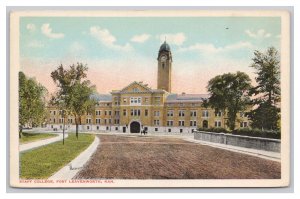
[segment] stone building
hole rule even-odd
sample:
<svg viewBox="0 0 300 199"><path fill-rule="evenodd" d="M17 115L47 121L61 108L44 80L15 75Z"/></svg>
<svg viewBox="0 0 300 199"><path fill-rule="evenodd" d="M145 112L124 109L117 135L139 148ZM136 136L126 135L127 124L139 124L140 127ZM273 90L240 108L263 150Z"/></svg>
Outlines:
<svg viewBox="0 0 300 199"><path fill-rule="evenodd" d="M114 90L109 94L100 94L96 96L97 104L93 113L88 113L81 118L81 125L79 129L89 131L107 131L129 133L140 133L143 128L149 132L166 133L191 133L198 128L205 128L218 127L227 128L226 123L226 114L220 112L216 114L214 109L201 107L203 100L209 97L207 94L174 94L171 89L172 71L172 55L170 47L165 41L160 47L157 60L158 62L157 89L152 89L142 82L133 82L120 90ZM63 129L63 120L61 111L54 107L48 107L49 112L48 123L48 128L53 129ZM237 127L243 128L248 126L248 118L244 116L241 112L238 117ZM68 116L65 122L65 129L75 129L75 122L74 117Z"/></svg>

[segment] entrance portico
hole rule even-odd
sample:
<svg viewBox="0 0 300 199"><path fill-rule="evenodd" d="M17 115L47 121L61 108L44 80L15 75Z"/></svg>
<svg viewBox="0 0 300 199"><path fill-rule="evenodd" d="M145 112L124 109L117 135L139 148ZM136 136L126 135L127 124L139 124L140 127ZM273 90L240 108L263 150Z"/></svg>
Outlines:
<svg viewBox="0 0 300 199"><path fill-rule="evenodd" d="M136 121L132 121L130 124L130 133L140 133L141 129L141 125L140 122Z"/></svg>

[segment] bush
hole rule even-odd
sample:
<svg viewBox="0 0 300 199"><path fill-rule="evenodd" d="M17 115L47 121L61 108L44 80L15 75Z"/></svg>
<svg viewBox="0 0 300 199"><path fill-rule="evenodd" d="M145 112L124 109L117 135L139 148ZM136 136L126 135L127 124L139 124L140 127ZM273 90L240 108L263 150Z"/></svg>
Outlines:
<svg viewBox="0 0 300 199"><path fill-rule="evenodd" d="M198 128L198 131L212 132L217 133L229 133L227 132L229 131L224 128Z"/></svg>
<svg viewBox="0 0 300 199"><path fill-rule="evenodd" d="M201 131L217 133L231 133L234 135L241 135L255 137L271 138L276 139L281 139L281 135L280 131L275 131L265 130L263 131L259 129L254 129L246 128L238 129L233 131L229 131L224 128L199 128L196 130Z"/></svg>
<svg viewBox="0 0 300 199"><path fill-rule="evenodd" d="M272 139L281 139L281 135L280 131L276 131L264 130L263 131L259 129L255 129L243 128L244 129L239 129L232 131L232 134L237 135L241 135L255 137L274 138Z"/></svg>

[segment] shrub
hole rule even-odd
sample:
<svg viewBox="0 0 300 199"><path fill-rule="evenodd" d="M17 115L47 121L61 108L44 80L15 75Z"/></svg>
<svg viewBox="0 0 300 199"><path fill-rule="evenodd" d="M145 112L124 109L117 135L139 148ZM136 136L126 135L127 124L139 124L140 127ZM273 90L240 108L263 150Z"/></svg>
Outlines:
<svg viewBox="0 0 300 199"><path fill-rule="evenodd" d="M232 131L232 134L237 135L242 135L254 137L262 137L266 138L281 139L281 135L280 131L276 131L264 130L256 129L242 128L244 129L239 129Z"/></svg>
<svg viewBox="0 0 300 199"><path fill-rule="evenodd" d="M198 131L212 132L217 133L228 133L228 130L224 129L226 128L221 128L220 127L216 128L198 128Z"/></svg>

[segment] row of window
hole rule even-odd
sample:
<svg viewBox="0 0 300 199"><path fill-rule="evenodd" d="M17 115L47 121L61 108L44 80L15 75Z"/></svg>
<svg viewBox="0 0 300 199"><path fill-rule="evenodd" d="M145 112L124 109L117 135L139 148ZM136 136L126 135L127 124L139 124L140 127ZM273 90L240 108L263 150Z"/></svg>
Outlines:
<svg viewBox="0 0 300 199"><path fill-rule="evenodd" d="M195 120L191 120L189 126L194 127L198 126L197 125L197 121ZM245 128L248 127L248 122L240 122L240 126L241 128ZM215 121L214 127L222 127L222 122L220 121ZM110 119L102 119L104 122L104 124L112 124L112 120ZM168 120L167 122L167 126L174 126L174 121L172 120ZM185 126L185 121L183 120L179 120L178 122L178 126ZM153 126L159 126L160 124L160 120L154 120L153 124L155 125ZM87 118L86 120L86 124L92 124L92 120L91 118ZM96 118L96 124L101 124L101 120L100 118ZM120 120L118 119L114 119L114 124L120 124ZM64 119L62 118L60 118L59 121L59 123L63 123ZM68 119L68 123L73 123L73 119ZM208 126L208 122L205 120L206 125ZM54 124L55 122L55 117L53 120ZM50 121L51 123L51 118Z"/></svg>
<svg viewBox="0 0 300 199"><path fill-rule="evenodd" d="M140 97L130 97L129 99L130 105L141 105L142 103L142 99L144 99L144 103L147 104L149 103L149 98L147 97L144 98ZM160 97L154 97L154 103L156 104L160 103L161 99ZM116 105L120 105L120 99L116 97L114 98L115 104ZM127 98L123 98L123 103L126 104L127 102Z"/></svg>
<svg viewBox="0 0 300 199"><path fill-rule="evenodd" d="M141 114L141 110L139 109L131 109L131 116L140 116ZM184 110L179 110L178 112L178 116L180 117L184 117L186 111ZM209 117L209 111L207 110L203 110L202 113L202 117ZM174 115L174 111L172 110L168 110L167 113L167 117L173 117ZM197 117L197 111L193 110L190 111L190 116L193 117ZM108 110L104 111L103 111L105 116L110 116L112 115L112 111ZM156 117L160 116L160 111L154 111L154 116ZM220 117L222 116L222 112L217 112L216 114L215 112L215 117ZM95 114L97 116L101 115L101 111L96 109ZM123 116L127 116L127 112L125 108L123 111ZM119 116L120 115L120 111L115 111L115 116ZM147 116L148 116L148 109L145 109L144 115ZM240 117L245 117L245 113L241 112L240 115ZM56 113L56 111L49 111L55 115ZM87 115L91 115L91 113L87 113ZM61 111L59 111L59 114L61 114Z"/></svg>

